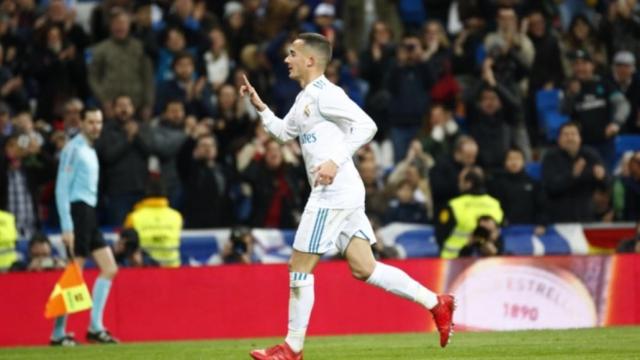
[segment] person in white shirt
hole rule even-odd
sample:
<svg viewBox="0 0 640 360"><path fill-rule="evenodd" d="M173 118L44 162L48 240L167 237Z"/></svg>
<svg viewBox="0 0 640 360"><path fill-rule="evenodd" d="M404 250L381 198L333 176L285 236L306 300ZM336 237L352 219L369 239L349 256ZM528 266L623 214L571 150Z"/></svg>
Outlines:
<svg viewBox="0 0 640 360"><path fill-rule="evenodd" d="M293 106L283 120L277 118L261 99L246 77L240 89L240 96L248 96L253 106L258 110L267 131L282 142L298 138L300 143L309 181L312 190L295 236L290 264L290 293L288 333L284 343L267 349L253 350L250 355L257 360L280 359L301 359L304 339L314 301L314 277L312 273L322 254L336 246L346 259L354 277L421 304L432 312L440 335L440 343L442 347L446 346L451 332L454 300L452 295L437 295L417 282L400 269L375 261L370 245L376 242L374 234L364 210L365 188L352 159L353 154L363 145L370 141L377 130L376 125L368 115L346 96L343 90L328 81L323 74L331 58L331 44L324 36L312 33L303 33L291 44L285 62L288 66L290 78L299 82L303 90L299 93Z"/></svg>

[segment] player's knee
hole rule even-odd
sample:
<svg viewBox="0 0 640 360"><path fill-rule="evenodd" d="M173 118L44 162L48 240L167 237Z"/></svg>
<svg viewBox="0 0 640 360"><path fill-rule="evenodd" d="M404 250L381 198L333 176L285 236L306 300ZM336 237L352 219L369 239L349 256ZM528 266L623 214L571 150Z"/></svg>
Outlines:
<svg viewBox="0 0 640 360"><path fill-rule="evenodd" d="M118 269L117 265L116 265L105 268L101 272L101 276L108 279L111 279L115 277L118 271Z"/></svg>
<svg viewBox="0 0 640 360"><path fill-rule="evenodd" d="M362 281L366 281L371 275L373 271L373 267L364 265L365 266L355 266L351 267L351 272L353 277L358 280Z"/></svg>

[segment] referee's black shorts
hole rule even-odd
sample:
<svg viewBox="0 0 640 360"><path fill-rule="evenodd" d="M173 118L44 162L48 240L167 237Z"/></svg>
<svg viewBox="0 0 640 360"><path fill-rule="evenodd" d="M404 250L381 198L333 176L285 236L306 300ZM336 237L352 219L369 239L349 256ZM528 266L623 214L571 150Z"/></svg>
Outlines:
<svg viewBox="0 0 640 360"><path fill-rule="evenodd" d="M88 257L93 251L108 246L98 226L95 208L83 202L71 202L71 215L74 226L74 235L75 239L74 244L74 248L75 256L84 257Z"/></svg>

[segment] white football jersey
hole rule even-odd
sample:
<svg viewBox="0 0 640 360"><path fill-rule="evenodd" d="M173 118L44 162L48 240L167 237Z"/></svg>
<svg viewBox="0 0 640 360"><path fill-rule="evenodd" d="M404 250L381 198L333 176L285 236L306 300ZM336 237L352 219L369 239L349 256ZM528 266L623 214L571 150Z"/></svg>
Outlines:
<svg viewBox="0 0 640 360"><path fill-rule="evenodd" d="M283 142L297 137L301 146L309 183L312 189L307 205L311 207L335 209L350 209L364 206L365 191L363 183L351 157L357 150L372 139L377 130L375 123L364 111L349 98L341 88L333 84L325 76L320 76L305 87L298 95L294 104L284 119L280 119L268 108L259 113L268 132ZM328 160L333 160L338 166L337 175L331 185L313 187L315 179L312 169Z"/></svg>

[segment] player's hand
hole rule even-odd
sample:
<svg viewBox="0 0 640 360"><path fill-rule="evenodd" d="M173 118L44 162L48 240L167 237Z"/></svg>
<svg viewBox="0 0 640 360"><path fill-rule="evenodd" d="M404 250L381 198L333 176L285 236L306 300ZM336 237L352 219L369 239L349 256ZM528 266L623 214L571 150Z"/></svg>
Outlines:
<svg viewBox="0 0 640 360"><path fill-rule="evenodd" d="M337 173L338 166L332 160L328 160L317 166L310 171L315 175L315 180L314 187L318 185L331 185Z"/></svg>
<svg viewBox="0 0 640 360"><path fill-rule="evenodd" d="M74 233L71 231L66 231L61 234L62 241L69 250L70 254L74 254L74 244L75 240Z"/></svg>
<svg viewBox="0 0 640 360"><path fill-rule="evenodd" d="M254 88L250 83L248 79L244 73L243 76L243 80L244 84L240 86L239 92L240 96L244 96L248 94L250 101L255 108L259 111L263 111L268 107L264 103L260 98Z"/></svg>

